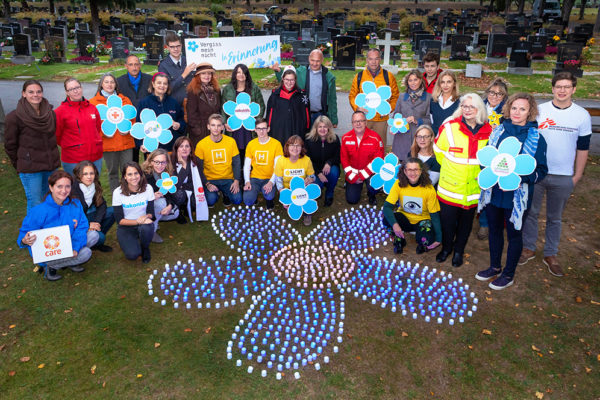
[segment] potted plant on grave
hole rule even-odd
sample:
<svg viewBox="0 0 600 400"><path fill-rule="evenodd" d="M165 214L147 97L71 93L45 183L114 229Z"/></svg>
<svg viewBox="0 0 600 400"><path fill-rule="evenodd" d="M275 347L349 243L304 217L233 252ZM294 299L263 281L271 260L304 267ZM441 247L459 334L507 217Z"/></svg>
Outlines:
<svg viewBox="0 0 600 400"><path fill-rule="evenodd" d="M79 56L70 60L70 63L89 64L91 64L99 62L99 60L97 56L97 45L95 44L91 44L91 43L86 46L86 55Z"/></svg>
<svg viewBox="0 0 600 400"><path fill-rule="evenodd" d="M558 42L560 41L560 37L558 35L554 35L549 41L546 48L546 54L557 54L558 48Z"/></svg>
<svg viewBox="0 0 600 400"><path fill-rule="evenodd" d="M330 42L326 42L328 43L320 44L317 48L325 55L329 55L330 53L330 49L332 45Z"/></svg>
<svg viewBox="0 0 600 400"><path fill-rule="evenodd" d="M292 45L288 43L284 44L282 44L281 49L281 59L284 60L289 60L293 59L294 56L293 49Z"/></svg>
<svg viewBox="0 0 600 400"><path fill-rule="evenodd" d="M578 70L581 64L581 62L580 60L572 59L571 60L567 60L563 62L563 68L568 71L574 70Z"/></svg>

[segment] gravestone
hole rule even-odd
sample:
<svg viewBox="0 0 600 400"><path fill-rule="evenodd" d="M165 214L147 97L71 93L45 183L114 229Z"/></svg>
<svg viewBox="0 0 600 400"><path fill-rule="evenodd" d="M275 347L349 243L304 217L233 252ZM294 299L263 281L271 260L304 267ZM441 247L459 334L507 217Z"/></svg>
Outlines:
<svg viewBox="0 0 600 400"><path fill-rule="evenodd" d="M333 40L333 69L340 70L355 70L356 50L357 42L355 37L349 36L336 36Z"/></svg>
<svg viewBox="0 0 600 400"><path fill-rule="evenodd" d="M509 45L511 45L510 40L510 35L502 34L498 34L492 33L489 37L487 45L486 57L485 61L491 63L502 63L507 61L506 57L507 55Z"/></svg>
<svg viewBox="0 0 600 400"><path fill-rule="evenodd" d="M577 77L582 77L583 71L581 68L581 57L583 46L579 43L570 43L558 43L557 61L553 70L553 74L562 71L568 71Z"/></svg>
<svg viewBox="0 0 600 400"><path fill-rule="evenodd" d="M331 27L327 28L327 32L329 32L331 37L331 38L335 37L339 35L341 35L341 29L334 27Z"/></svg>
<svg viewBox="0 0 600 400"><path fill-rule="evenodd" d="M288 43L292 44L291 43L298 40L298 32L296 31L283 31L280 36L281 39L281 43L285 44Z"/></svg>
<svg viewBox="0 0 600 400"><path fill-rule="evenodd" d="M31 39L29 35L25 34L18 33L13 35L13 43L15 55L11 58L11 62L15 64L30 64L34 62L35 58L31 55L32 53Z"/></svg>
<svg viewBox="0 0 600 400"><path fill-rule="evenodd" d="M79 56L90 56L87 50L87 46L90 45L96 46L96 40L97 42L95 34L88 32L80 32L76 34L77 40L77 44L79 52Z"/></svg>
<svg viewBox="0 0 600 400"><path fill-rule="evenodd" d="M111 60L118 59L126 59L129 55L129 39L125 37L115 37L110 40L112 48Z"/></svg>
<svg viewBox="0 0 600 400"><path fill-rule="evenodd" d="M274 35L281 35L285 30L285 26L281 24L274 24L272 27L272 31Z"/></svg>
<svg viewBox="0 0 600 400"><path fill-rule="evenodd" d="M507 73L523 75L532 75L533 71L531 67L531 43L526 41L518 41L513 43L510 57L509 62L507 69Z"/></svg>
<svg viewBox="0 0 600 400"><path fill-rule="evenodd" d="M420 48L418 54L418 64L419 68L423 68L423 59L427 53L432 53L441 56L442 46L441 41L437 40L424 40L420 42Z"/></svg>
<svg viewBox="0 0 600 400"><path fill-rule="evenodd" d="M355 22L353 21L345 21L344 24L344 29L346 32L351 31L353 31L355 28Z"/></svg>
<svg viewBox="0 0 600 400"><path fill-rule="evenodd" d="M392 34L396 34L400 31L395 31L388 29L386 29L382 31L381 30L380 34L384 33L385 39L383 40L379 39L376 41L376 45L381 47L382 46L384 47L383 52L383 65L389 68L392 68L391 71L392 73L397 74L398 69L394 64L394 68L389 64L390 56L393 52L395 56L394 59L395 61L400 53L399 49L400 49L401 44L400 40L392 40ZM393 46L397 46L395 50Z"/></svg>
<svg viewBox="0 0 600 400"><path fill-rule="evenodd" d="M234 30L233 26L222 26L219 30L219 37L234 37Z"/></svg>
<svg viewBox="0 0 600 400"><path fill-rule="evenodd" d="M37 28L29 27L24 27L23 29L23 33L28 35L30 36L31 44L31 50L34 51L40 51L40 32Z"/></svg>
<svg viewBox="0 0 600 400"><path fill-rule="evenodd" d="M49 28L49 36L59 37L63 38L63 39L66 45L67 37L67 32L65 27L63 26L55 26Z"/></svg>
<svg viewBox="0 0 600 400"><path fill-rule="evenodd" d="M144 26L138 26L134 28L133 37L133 47L136 49L142 49L144 48L145 38L146 40L145 30Z"/></svg>
<svg viewBox="0 0 600 400"><path fill-rule="evenodd" d="M315 32L315 41L317 46L322 44L325 45L331 41L331 34L328 32Z"/></svg>
<svg viewBox="0 0 600 400"><path fill-rule="evenodd" d="M415 53L414 59L419 59L420 46L421 42L427 40L431 40L431 41L435 40L435 36L429 33L416 33L414 36L414 42L413 44Z"/></svg>
<svg viewBox="0 0 600 400"><path fill-rule="evenodd" d="M414 32L419 31L423 31L423 23L419 21L414 21L409 23L409 36L412 37Z"/></svg>
<svg viewBox="0 0 600 400"><path fill-rule="evenodd" d="M48 54L55 62L66 63L65 48L65 43L62 37L49 36L45 40L45 47Z"/></svg>
<svg viewBox="0 0 600 400"><path fill-rule="evenodd" d="M123 24L122 27L122 32L123 36L127 37L130 41L134 41L134 37L135 25L131 24Z"/></svg>
<svg viewBox="0 0 600 400"><path fill-rule="evenodd" d="M267 35L267 31L265 30L253 30L251 31L250 32L250 36L265 36Z"/></svg>
<svg viewBox="0 0 600 400"><path fill-rule="evenodd" d="M89 31L89 27L88 23L84 22L77 22L79 23L75 23L75 28L76 30L85 31Z"/></svg>
<svg viewBox="0 0 600 400"><path fill-rule="evenodd" d="M199 25L194 27L194 34L200 38L205 38L209 37L209 28L206 26Z"/></svg>
<svg viewBox="0 0 600 400"><path fill-rule="evenodd" d="M146 54L146 59L143 63L150 65L156 65L163 59L164 55L164 37L159 35L149 35L145 37L146 48L145 46Z"/></svg>
<svg viewBox="0 0 600 400"><path fill-rule="evenodd" d="M3 25L0 28L0 34L2 38L6 38L14 36L13 35L13 29L11 26Z"/></svg>
<svg viewBox="0 0 600 400"><path fill-rule="evenodd" d="M307 41L312 40L312 28L303 27L302 29L301 27L301 40Z"/></svg>
<svg viewBox="0 0 600 400"><path fill-rule="evenodd" d="M528 35L528 41L532 43L531 54L532 61L545 61L545 54L547 45L547 41L548 37L544 35Z"/></svg>
<svg viewBox="0 0 600 400"><path fill-rule="evenodd" d="M480 28L480 32L483 33L491 33L492 27L492 22L489 20L483 20L481 23Z"/></svg>
<svg viewBox="0 0 600 400"><path fill-rule="evenodd" d="M470 78L481 78L482 74L482 65L481 63L478 63L474 64L466 64L465 77Z"/></svg>
<svg viewBox="0 0 600 400"><path fill-rule="evenodd" d="M468 48L471 46L473 40L471 36L463 35L454 35L452 38L450 60L463 60L470 61L470 52Z"/></svg>
<svg viewBox="0 0 600 400"><path fill-rule="evenodd" d="M160 29L159 25L155 23L147 23L145 26L145 35L147 36L157 34L159 33Z"/></svg>
<svg viewBox="0 0 600 400"><path fill-rule="evenodd" d="M502 34L506 33L506 29L504 25L492 25L490 34Z"/></svg>
<svg viewBox="0 0 600 400"><path fill-rule="evenodd" d="M301 65L308 65L309 61L308 62L310 52L315 49L315 41L299 40L301 41L295 41L290 44L292 44L295 62Z"/></svg>
<svg viewBox="0 0 600 400"><path fill-rule="evenodd" d="M100 37L104 37L104 41L110 41L112 38L117 37L121 35L121 31L119 29L115 29L111 27L109 29L105 29L100 32Z"/></svg>

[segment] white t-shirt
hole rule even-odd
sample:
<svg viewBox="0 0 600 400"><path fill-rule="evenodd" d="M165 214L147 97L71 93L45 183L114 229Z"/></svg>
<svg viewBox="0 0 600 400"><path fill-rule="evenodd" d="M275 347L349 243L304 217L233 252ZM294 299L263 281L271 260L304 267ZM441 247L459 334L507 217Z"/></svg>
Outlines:
<svg viewBox="0 0 600 400"><path fill-rule="evenodd" d="M577 141L580 136L584 136L591 135L592 131L591 120L590 114L582 107L574 103L569 107L565 109L558 109L549 101L538 106L539 115L537 119L540 131L547 143L547 162L549 174L572 176L574 172L574 164L577 148Z"/></svg>
<svg viewBox="0 0 600 400"><path fill-rule="evenodd" d="M134 220L147 214L146 210L148 202L154 200L154 192L151 185L147 184L145 192L135 194L128 196L123 195L119 186L114 190L112 198L112 206L123 206L124 219Z"/></svg>

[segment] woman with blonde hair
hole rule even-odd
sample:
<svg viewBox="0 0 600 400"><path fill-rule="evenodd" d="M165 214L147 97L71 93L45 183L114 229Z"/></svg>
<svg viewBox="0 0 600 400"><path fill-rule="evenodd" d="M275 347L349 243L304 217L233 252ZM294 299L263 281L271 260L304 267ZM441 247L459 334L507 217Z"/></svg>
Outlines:
<svg viewBox="0 0 600 400"><path fill-rule="evenodd" d="M327 116L322 115L316 118L311 131L307 134L305 145L307 150L307 154L311 160L314 168L316 177L315 183L321 188L326 187L324 206L329 207L333 204L334 190L340 175L340 140L333 130L333 124Z"/></svg>
<svg viewBox="0 0 600 400"><path fill-rule="evenodd" d="M439 128L445 120L449 118L455 112L458 107L459 91L458 83L455 74L451 71L445 70L440 73L433 89L430 107L432 127L435 136L438 134Z"/></svg>
<svg viewBox="0 0 600 400"><path fill-rule="evenodd" d="M440 165L437 161L433 148L434 137L435 138L432 128L428 125L422 125L415 131L415 138L408 157L419 158L428 168L428 173L433 186L436 187L439 180L440 170Z"/></svg>
<svg viewBox="0 0 600 400"><path fill-rule="evenodd" d="M209 135L209 131L207 126L209 117L213 114L220 114L221 110L221 95L219 83L215 75L215 71L212 65L208 63L199 63L196 68L193 78L187 88L187 94L186 111L188 126L188 134L192 142L192 153L198 142Z"/></svg>

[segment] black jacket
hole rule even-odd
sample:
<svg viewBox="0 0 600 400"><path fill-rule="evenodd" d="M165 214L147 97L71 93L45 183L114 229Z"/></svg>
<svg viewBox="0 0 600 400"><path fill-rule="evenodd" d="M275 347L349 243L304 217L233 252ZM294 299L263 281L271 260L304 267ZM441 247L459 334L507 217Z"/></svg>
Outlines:
<svg viewBox="0 0 600 400"><path fill-rule="evenodd" d="M137 108L139 101L148 95L148 88L151 82L151 76L148 74L140 72L141 76L140 82L138 86L138 90L136 92L134 86L130 83L128 72L117 78L117 82L119 89L120 93L129 98L133 105Z"/></svg>
<svg viewBox="0 0 600 400"><path fill-rule="evenodd" d="M334 142L330 143L326 141L322 141L319 137L316 141L306 139L305 146L307 150L307 154L311 160L316 175L322 172L322 170L325 164L329 164L331 167L340 165L340 141L336 134Z"/></svg>
<svg viewBox="0 0 600 400"><path fill-rule="evenodd" d="M79 183L81 183L74 179L74 183L71 189L71 193L73 198L79 200L83 208L83 210L86 215L89 208L85 200L85 198L80 188ZM101 205L96 207L96 214L94 220L88 222L94 222L101 223L106 213L107 205L105 200L103 196Z"/></svg>
<svg viewBox="0 0 600 400"><path fill-rule="evenodd" d="M288 138L294 135L298 135L303 138L310 126L309 103L304 90L298 89L288 92L281 88L274 89L267 103L267 118L270 129L270 136L279 140L283 146Z"/></svg>

